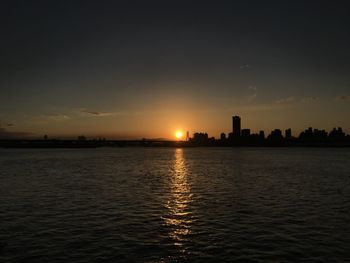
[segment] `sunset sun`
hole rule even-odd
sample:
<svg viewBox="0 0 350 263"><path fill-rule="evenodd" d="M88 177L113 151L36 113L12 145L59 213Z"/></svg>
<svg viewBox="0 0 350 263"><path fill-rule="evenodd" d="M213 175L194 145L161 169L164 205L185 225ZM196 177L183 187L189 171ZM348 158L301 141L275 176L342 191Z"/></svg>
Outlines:
<svg viewBox="0 0 350 263"><path fill-rule="evenodd" d="M183 132L179 130L177 130L174 135L175 135L175 136L178 140L182 139L183 135Z"/></svg>

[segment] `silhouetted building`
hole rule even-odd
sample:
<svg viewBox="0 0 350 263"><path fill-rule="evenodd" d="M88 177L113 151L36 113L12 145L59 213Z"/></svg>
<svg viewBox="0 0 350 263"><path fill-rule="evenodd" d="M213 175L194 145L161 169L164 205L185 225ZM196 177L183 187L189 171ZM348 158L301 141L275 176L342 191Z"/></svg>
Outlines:
<svg viewBox="0 0 350 263"><path fill-rule="evenodd" d="M343 132L341 127L338 127L338 129L334 128L333 129L329 134L329 139L334 142L341 142L345 140L345 133Z"/></svg>
<svg viewBox="0 0 350 263"><path fill-rule="evenodd" d="M242 129L241 131L241 135L238 142L241 145L250 145L251 142L253 138L252 138L250 133L250 129Z"/></svg>
<svg viewBox="0 0 350 263"><path fill-rule="evenodd" d="M283 137L282 132L280 129L276 129L272 131L271 132L267 139L268 139L269 142L273 144L279 144L283 141Z"/></svg>
<svg viewBox="0 0 350 263"><path fill-rule="evenodd" d="M285 131L285 138L287 139L291 139L292 135L292 133L291 128L287 129Z"/></svg>
<svg viewBox="0 0 350 263"><path fill-rule="evenodd" d="M187 131L186 134L186 141L189 141L190 136L189 135L189 131Z"/></svg>
<svg viewBox="0 0 350 263"><path fill-rule="evenodd" d="M315 140L315 141L320 142L326 142L328 138L327 137L328 135L326 131L324 130L322 130L314 129L313 136Z"/></svg>
<svg viewBox="0 0 350 263"><path fill-rule="evenodd" d="M233 139L233 134L231 131L228 135L228 138L231 142Z"/></svg>
<svg viewBox="0 0 350 263"><path fill-rule="evenodd" d="M260 140L264 140L265 138L265 134L263 130L259 131L259 138Z"/></svg>
<svg viewBox="0 0 350 263"><path fill-rule="evenodd" d="M250 129L242 129L241 132L241 136L244 138L249 138L251 132Z"/></svg>
<svg viewBox="0 0 350 263"><path fill-rule="evenodd" d="M221 133L220 136L220 140L225 141L226 139L226 134L225 133Z"/></svg>
<svg viewBox="0 0 350 263"><path fill-rule="evenodd" d="M80 141L86 141L86 137L83 135L79 136L78 136L77 140Z"/></svg>
<svg viewBox="0 0 350 263"><path fill-rule="evenodd" d="M232 129L233 137L236 138L237 138L241 136L241 118L238 116L233 116L232 119Z"/></svg>
<svg viewBox="0 0 350 263"><path fill-rule="evenodd" d="M312 129L312 127L309 127L308 129L300 133L299 137L299 141L302 143L326 143L328 140L327 132L324 130Z"/></svg>
<svg viewBox="0 0 350 263"><path fill-rule="evenodd" d="M208 138L208 134L206 133L200 133L196 132L195 134L194 132L193 138L190 139L190 141L200 145L204 145L208 143L209 139Z"/></svg>

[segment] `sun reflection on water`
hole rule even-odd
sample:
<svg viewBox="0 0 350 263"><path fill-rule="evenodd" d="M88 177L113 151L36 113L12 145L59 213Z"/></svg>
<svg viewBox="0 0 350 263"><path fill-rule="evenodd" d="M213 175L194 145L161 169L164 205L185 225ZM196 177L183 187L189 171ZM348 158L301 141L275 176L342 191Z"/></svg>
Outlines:
<svg viewBox="0 0 350 263"><path fill-rule="evenodd" d="M167 226L169 226L171 230L169 234L170 238L174 240L174 244L178 246L182 247L187 240L187 236L191 233L191 225L193 221L191 212L189 206L192 200L192 195L190 186L187 180L187 175L188 175L184 157L183 154L183 149L176 149L174 159L174 164L172 168L171 181L171 193L170 198L165 205L168 210L168 214L165 216L163 218Z"/></svg>

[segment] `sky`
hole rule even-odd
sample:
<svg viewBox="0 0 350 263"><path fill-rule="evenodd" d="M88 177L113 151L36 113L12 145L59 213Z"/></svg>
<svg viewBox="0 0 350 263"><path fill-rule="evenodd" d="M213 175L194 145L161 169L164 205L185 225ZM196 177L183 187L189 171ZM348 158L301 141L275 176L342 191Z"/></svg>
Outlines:
<svg viewBox="0 0 350 263"><path fill-rule="evenodd" d="M147 138L173 138L174 131L208 132L210 136L218 137L221 132L231 132L231 115L239 115L242 119L242 128L249 128L253 131L292 128L293 136L310 126L328 130L340 126L350 134L350 5L348 1L233 1L131 1L124 1L12 0L1 1L0 16L1 23L0 34L0 137L41 137L46 134L52 138L69 138L83 134L88 137L104 137L112 139Z"/></svg>

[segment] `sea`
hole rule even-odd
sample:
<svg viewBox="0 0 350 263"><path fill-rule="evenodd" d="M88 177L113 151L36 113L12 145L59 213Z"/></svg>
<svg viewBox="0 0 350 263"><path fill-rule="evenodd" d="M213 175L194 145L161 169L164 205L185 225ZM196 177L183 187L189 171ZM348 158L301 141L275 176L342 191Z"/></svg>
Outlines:
<svg viewBox="0 0 350 263"><path fill-rule="evenodd" d="M0 149L0 262L227 262L350 262L350 148L344 148L200 148L155 148L130 147L125 148L71 149Z"/></svg>

